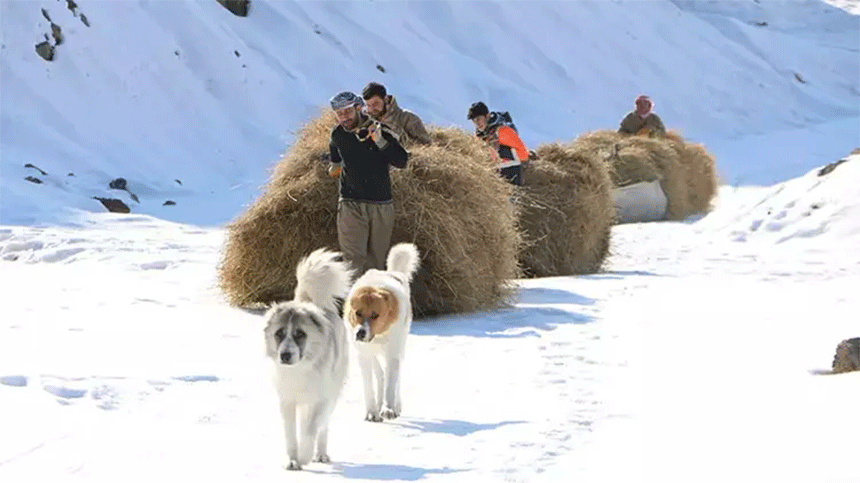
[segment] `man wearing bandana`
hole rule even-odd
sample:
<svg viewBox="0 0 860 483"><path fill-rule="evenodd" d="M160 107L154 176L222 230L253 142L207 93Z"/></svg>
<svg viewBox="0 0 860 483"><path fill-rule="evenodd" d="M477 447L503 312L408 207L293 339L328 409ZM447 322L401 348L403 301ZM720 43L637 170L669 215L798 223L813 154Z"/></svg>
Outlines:
<svg viewBox="0 0 860 483"><path fill-rule="evenodd" d="M406 168L408 153L386 126L360 112L363 102L359 96L349 91L337 94L330 100L330 104L337 117L338 124L332 128L329 147L330 164L329 171L330 175L339 179L339 194L337 218L338 239L341 251L356 270L357 277L370 268L384 269L394 227L394 210L389 167Z"/></svg>

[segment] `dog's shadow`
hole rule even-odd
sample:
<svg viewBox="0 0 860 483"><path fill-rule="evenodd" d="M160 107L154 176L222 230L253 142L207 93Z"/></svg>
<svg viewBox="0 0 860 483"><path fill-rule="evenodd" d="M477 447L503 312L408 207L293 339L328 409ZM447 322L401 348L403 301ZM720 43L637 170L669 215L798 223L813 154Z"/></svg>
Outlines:
<svg viewBox="0 0 860 483"><path fill-rule="evenodd" d="M595 300L573 292L550 288L519 288L515 303L521 305L490 311L416 318L412 326L411 333L419 335L446 336L466 336L492 338L510 338L539 337L539 331L552 330L561 325L589 323L594 320L592 316L579 312L576 307L593 305Z"/></svg>
<svg viewBox="0 0 860 483"><path fill-rule="evenodd" d="M417 429L422 432L446 434L460 437L467 436L480 431L494 430L508 425L517 424L523 424L527 421L504 421L496 423L477 423L460 420L401 420L393 424L405 428Z"/></svg>
<svg viewBox="0 0 860 483"><path fill-rule="evenodd" d="M374 480L387 481L415 481L423 479L430 475L441 474L449 474L461 472L466 470L446 468L422 468L403 465L372 464L335 463L331 465L334 473L338 473L348 479Z"/></svg>

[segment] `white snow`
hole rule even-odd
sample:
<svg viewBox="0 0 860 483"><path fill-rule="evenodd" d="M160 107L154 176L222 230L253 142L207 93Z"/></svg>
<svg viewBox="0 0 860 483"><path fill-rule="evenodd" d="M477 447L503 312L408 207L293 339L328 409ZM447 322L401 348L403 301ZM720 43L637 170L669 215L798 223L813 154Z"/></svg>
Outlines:
<svg viewBox="0 0 860 483"><path fill-rule="evenodd" d="M860 13L855 0L814 1L648 2L252 2L251 16L239 19L214 2L77 2L89 29L59 1L0 2L0 478L2 482L59 481L328 481L771 481L860 482L856 467L860 373L826 375L839 340L860 336L856 284L860 277L860 155L846 156L860 145ZM427 122L469 128L464 112L475 99L511 112L529 146L616 126L639 92L649 92L666 124L714 152L723 181L714 212L685 221L615 226L608 267L598 275L522 280L512 309L420 320L412 328L404 370L404 411L400 419L380 424L364 422L360 378L356 363L333 417L329 464L311 464L299 475L285 472L283 434L264 356L260 315L228 307L216 287L216 268L227 222L252 200L300 123L340 89L360 90L368 80L378 80ZM34 46L49 29L42 7L67 37L51 64L35 55ZM120 197L132 207L131 215L107 214L91 196ZM123 176L141 203L107 184ZM844 157L846 161L822 177L818 170ZM45 181L38 185L22 179L30 174Z"/></svg>

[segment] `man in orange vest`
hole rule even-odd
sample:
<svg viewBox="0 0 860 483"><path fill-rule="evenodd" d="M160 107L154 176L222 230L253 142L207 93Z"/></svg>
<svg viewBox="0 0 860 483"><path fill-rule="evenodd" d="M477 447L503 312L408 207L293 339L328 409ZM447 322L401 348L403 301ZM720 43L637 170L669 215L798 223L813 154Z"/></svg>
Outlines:
<svg viewBox="0 0 860 483"><path fill-rule="evenodd" d="M468 111L467 118L473 122L476 128L475 134L493 148L493 152L501 175L513 184L519 186L523 186L522 163L528 160L529 152L519 136L510 116L507 112L490 112L484 102L476 102L471 105Z"/></svg>

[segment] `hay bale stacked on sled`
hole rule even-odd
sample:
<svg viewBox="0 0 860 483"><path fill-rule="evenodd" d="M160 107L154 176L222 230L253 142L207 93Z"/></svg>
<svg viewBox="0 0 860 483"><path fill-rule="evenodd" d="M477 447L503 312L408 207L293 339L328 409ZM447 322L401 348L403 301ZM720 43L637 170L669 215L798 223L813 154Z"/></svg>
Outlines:
<svg viewBox="0 0 860 483"><path fill-rule="evenodd" d="M520 227L524 240L524 246L519 259L526 277L541 277L596 273L600 270L608 254L614 215L611 197L611 182L606 164L596 157L577 152L572 144L553 143L538 146L535 152L538 158L529 162L524 177L524 184L517 198L517 203L520 207Z"/></svg>
<svg viewBox="0 0 860 483"><path fill-rule="evenodd" d="M520 240L516 225L516 211L509 201L513 188L495 175L481 158L486 155L477 142L455 130L437 129L432 133L436 142L430 146L412 147L406 170L391 169L396 211L395 227L392 242L410 241L416 243L422 255L421 266L412 285L414 311L418 316L472 311L496 307L505 303L512 290L509 281L519 275L516 261ZM336 225L337 181L330 178L320 157L327 152L330 132L336 121L332 112L326 111L301 129L294 144L276 166L262 195L240 216L228 226L228 236L219 270L220 286L231 304L249 307L292 298L295 282L295 266L301 257L322 246L338 249Z"/></svg>
<svg viewBox="0 0 860 483"><path fill-rule="evenodd" d="M626 136L613 131L603 130L584 134L574 141L577 151L603 159L608 165L613 185L613 196L619 216L618 223L649 221L656 221L664 219L679 220L691 214L688 198L687 188L686 171L681 162L678 152L661 139L641 136ZM654 203L654 209L642 211L634 214L632 219L625 219L621 210L628 207L623 206L629 198L629 193L640 193L644 196L651 192L649 184L656 188L657 181L662 192L655 193L660 197L665 197L665 202L656 196L641 200L643 204ZM665 204L665 212L661 213L662 209L661 203Z"/></svg>
<svg viewBox="0 0 860 483"><path fill-rule="evenodd" d="M680 162L685 172L688 212L692 214L710 211L712 201L716 197L719 183L716 172L716 165L715 158L700 144L686 142L678 131L669 130L663 140L679 154Z"/></svg>

